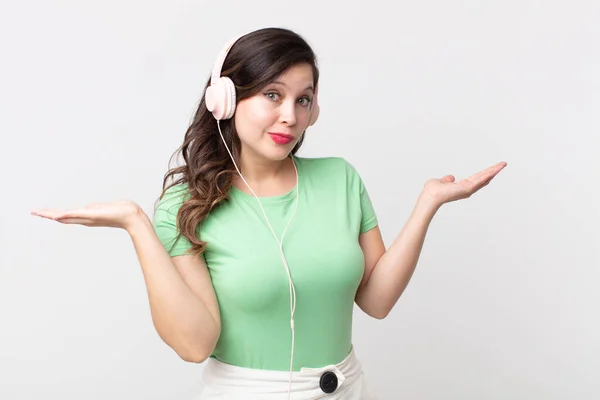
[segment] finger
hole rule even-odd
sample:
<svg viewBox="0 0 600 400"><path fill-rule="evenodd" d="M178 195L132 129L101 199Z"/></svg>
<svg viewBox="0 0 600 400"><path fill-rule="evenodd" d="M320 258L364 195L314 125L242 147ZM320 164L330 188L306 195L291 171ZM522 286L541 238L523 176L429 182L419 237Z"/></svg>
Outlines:
<svg viewBox="0 0 600 400"><path fill-rule="evenodd" d="M76 224L88 226L92 226L93 223L94 222L88 219L78 218L61 218L56 220L57 222L65 224Z"/></svg>
<svg viewBox="0 0 600 400"><path fill-rule="evenodd" d="M490 183L492 179L489 180L481 185L475 190L478 191L489 184Z"/></svg>
<svg viewBox="0 0 600 400"><path fill-rule="evenodd" d="M491 177L491 178L484 182L475 189L474 192L476 192L478 191L489 184L495 177L495 175Z"/></svg>
<svg viewBox="0 0 600 400"><path fill-rule="evenodd" d="M483 181L477 182L472 182L470 188L470 192L473 193L477 192L480 189L488 184L493 178L493 176Z"/></svg>
<svg viewBox="0 0 600 400"><path fill-rule="evenodd" d="M474 177L478 177L491 176L495 175L507 165L506 162L500 162L485 169L472 176Z"/></svg>
<svg viewBox="0 0 600 400"><path fill-rule="evenodd" d="M478 192L483 188L489 184L491 182L489 181L483 184L471 193L471 195L472 195Z"/></svg>
<svg viewBox="0 0 600 400"><path fill-rule="evenodd" d="M31 215L37 216L50 219L53 219L65 213L66 211L67 210L55 209L37 209L31 211Z"/></svg>
<svg viewBox="0 0 600 400"><path fill-rule="evenodd" d="M49 219L55 220L67 218L86 218L87 214L85 210L76 210L54 209L39 209L31 211L32 215L38 216Z"/></svg>
<svg viewBox="0 0 600 400"><path fill-rule="evenodd" d="M92 224L92 220L88 219L80 218L70 218L63 215L57 214L50 212L33 212L32 210L31 214L37 216L47 219L66 224L80 224L89 226Z"/></svg>
<svg viewBox="0 0 600 400"><path fill-rule="evenodd" d="M477 183L485 182L485 181L498 172L498 167L499 166L495 165L487 168L471 176L469 179L470 180Z"/></svg>
<svg viewBox="0 0 600 400"><path fill-rule="evenodd" d="M476 187L475 190L479 190L480 189L484 186L488 184L489 184L489 183L493 178L492 176L491 178L479 183Z"/></svg>
<svg viewBox="0 0 600 400"><path fill-rule="evenodd" d="M476 188L487 181L492 178L500 172L507 164L506 162L500 162L485 169L463 180L465 181L474 188Z"/></svg>

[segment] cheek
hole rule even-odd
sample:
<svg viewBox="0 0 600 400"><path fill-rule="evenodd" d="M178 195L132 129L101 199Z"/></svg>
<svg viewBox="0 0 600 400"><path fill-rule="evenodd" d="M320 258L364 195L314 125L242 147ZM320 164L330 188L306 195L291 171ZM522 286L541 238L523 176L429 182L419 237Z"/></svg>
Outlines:
<svg viewBox="0 0 600 400"><path fill-rule="evenodd" d="M239 113L235 113L238 118L235 125L239 126L238 122L251 129L260 129L268 127L274 124L277 119L276 113L274 109L260 99L249 99L239 103L238 106Z"/></svg>

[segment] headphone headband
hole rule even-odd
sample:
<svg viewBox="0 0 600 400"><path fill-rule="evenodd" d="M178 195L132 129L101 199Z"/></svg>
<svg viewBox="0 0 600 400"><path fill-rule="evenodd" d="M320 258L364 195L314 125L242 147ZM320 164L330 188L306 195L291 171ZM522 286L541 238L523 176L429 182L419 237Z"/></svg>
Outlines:
<svg viewBox="0 0 600 400"><path fill-rule="evenodd" d="M222 49L217 57L213 66L211 77L211 85L215 84L218 79L220 78L223 65L227 55L231 48L241 37L245 36L245 34L241 34L228 42Z"/></svg>

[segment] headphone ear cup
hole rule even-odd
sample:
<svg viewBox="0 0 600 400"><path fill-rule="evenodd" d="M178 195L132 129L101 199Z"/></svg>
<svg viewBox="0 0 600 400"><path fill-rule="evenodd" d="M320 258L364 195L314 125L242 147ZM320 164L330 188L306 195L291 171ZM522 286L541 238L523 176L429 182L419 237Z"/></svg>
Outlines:
<svg viewBox="0 0 600 400"><path fill-rule="evenodd" d="M236 91L235 86L233 82L230 78L226 77L222 77L223 84L226 90L227 94L226 93L227 99L227 108L224 119L229 119L233 117L236 107Z"/></svg>
<svg viewBox="0 0 600 400"><path fill-rule="evenodd" d="M207 88L205 94L205 101L207 109L210 111L217 120L230 119L233 115L235 110L236 98L235 87L231 79L222 76Z"/></svg>

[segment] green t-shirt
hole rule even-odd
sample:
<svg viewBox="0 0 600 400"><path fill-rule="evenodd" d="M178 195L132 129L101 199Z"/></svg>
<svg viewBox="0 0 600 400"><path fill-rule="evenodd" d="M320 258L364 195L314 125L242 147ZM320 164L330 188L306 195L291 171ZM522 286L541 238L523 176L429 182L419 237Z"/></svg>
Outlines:
<svg viewBox="0 0 600 400"><path fill-rule="evenodd" d="M364 184L354 167L344 159L339 157L305 158L294 156L299 173L299 203L296 213L285 234L283 248L296 291L294 371L304 367L319 367L340 362L348 355L352 345L352 317L355 294L364 272L364 256L358 241L358 235L377 226L377 217ZM254 196L232 187L230 191L231 198L214 208L197 230L202 240L208 242L204 256L218 300L222 324L221 334L212 356L226 363L244 367L283 371L288 370L291 347L290 304L288 276L276 241ZM171 257L184 254L191 244L183 237L172 247L177 232L175 222L178 208L188 195L186 184L170 188L157 206L153 226ZM295 207L296 187L284 195L259 198L279 240Z"/></svg>

